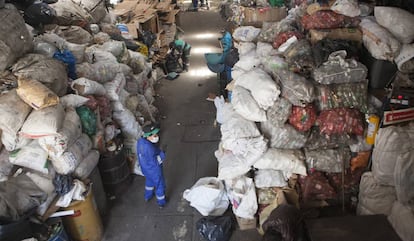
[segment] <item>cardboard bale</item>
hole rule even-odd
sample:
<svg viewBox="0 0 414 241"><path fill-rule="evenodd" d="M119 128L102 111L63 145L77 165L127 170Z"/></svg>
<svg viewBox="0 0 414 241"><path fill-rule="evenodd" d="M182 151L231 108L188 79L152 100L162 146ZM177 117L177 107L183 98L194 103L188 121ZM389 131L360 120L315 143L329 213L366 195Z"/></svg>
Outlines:
<svg viewBox="0 0 414 241"><path fill-rule="evenodd" d="M236 216L237 224L238 222L239 228L240 230L244 230L255 229L257 225L257 220L256 216L254 219L249 219L243 218Z"/></svg>
<svg viewBox="0 0 414 241"><path fill-rule="evenodd" d="M280 7L268 7L264 8L245 8L244 12L245 18L243 21L244 24L252 23L257 22L275 22L279 21L283 19L287 16L287 9L283 7L279 8Z"/></svg>
<svg viewBox="0 0 414 241"><path fill-rule="evenodd" d="M362 31L357 28L337 28L335 29L313 29L309 30L310 38L311 43L314 44L319 41L326 38L333 39L337 39L353 41L360 43L362 43Z"/></svg>

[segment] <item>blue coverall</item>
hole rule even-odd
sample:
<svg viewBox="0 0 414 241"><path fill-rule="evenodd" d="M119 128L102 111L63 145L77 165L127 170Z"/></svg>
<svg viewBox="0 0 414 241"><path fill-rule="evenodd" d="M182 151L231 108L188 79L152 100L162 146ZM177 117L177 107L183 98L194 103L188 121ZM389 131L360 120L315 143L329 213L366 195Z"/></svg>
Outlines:
<svg viewBox="0 0 414 241"><path fill-rule="evenodd" d="M154 190L156 196L158 205L163 206L166 204L165 193L165 182L162 167L162 163L165 159L165 153L159 148L148 140L143 137L138 140L137 145L138 160L142 171L145 177L145 192L144 197L146 201L151 199L154 194Z"/></svg>

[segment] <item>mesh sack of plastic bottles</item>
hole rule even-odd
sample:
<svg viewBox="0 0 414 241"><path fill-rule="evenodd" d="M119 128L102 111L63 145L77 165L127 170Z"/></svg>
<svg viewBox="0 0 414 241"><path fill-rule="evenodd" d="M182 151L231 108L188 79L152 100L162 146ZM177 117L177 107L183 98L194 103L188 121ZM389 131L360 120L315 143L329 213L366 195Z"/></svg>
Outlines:
<svg viewBox="0 0 414 241"><path fill-rule="evenodd" d="M362 80L366 79L368 71L366 67L361 63L353 59L345 59L347 55L346 50L340 50L330 54L328 60L324 63L318 68L313 71L313 77L316 82L323 84L346 83L354 82L358 82Z"/></svg>
<svg viewBox="0 0 414 241"><path fill-rule="evenodd" d="M308 133L300 132L287 123L282 126L275 126L272 122L266 121L268 122L262 122L260 128L264 136L269 140L271 148L292 149L297 149L301 148L305 145L307 138Z"/></svg>
<svg viewBox="0 0 414 241"><path fill-rule="evenodd" d="M358 109L362 112L366 112L368 108L367 104L368 82L366 80L356 83L337 84L327 85L315 85L316 99L316 104L319 110L327 110L337 108L354 108Z"/></svg>
<svg viewBox="0 0 414 241"><path fill-rule="evenodd" d="M273 72L272 75L280 82L282 91L281 90L281 95L290 101L293 105L298 106L304 106L308 103L313 102L314 98L314 87L313 83L309 81L305 78L297 74L285 69L282 69L277 72Z"/></svg>
<svg viewBox="0 0 414 241"><path fill-rule="evenodd" d="M349 162L351 158L351 153L349 148L339 148L335 149L310 150L305 149L306 162L308 169L308 171L312 172L316 170L319 171L329 172L336 173L342 172L344 166L349 167Z"/></svg>
<svg viewBox="0 0 414 241"><path fill-rule="evenodd" d="M303 28L307 30L312 29L326 29L339 28L354 27L358 27L360 21L359 18L354 18L339 14L329 10L322 11L318 11L310 15L307 14L302 17L301 22Z"/></svg>
<svg viewBox="0 0 414 241"><path fill-rule="evenodd" d="M351 134L362 135L364 131L364 125L361 114L358 110L354 109L340 108L336 108L338 109L326 110L321 112L317 120L320 128L320 132L328 135L335 134L341 134L346 133Z"/></svg>
<svg viewBox="0 0 414 241"><path fill-rule="evenodd" d="M274 103L266 112L267 120L275 125L280 126L287 122L291 113L292 109L292 104L285 98L282 97L277 100Z"/></svg>
<svg viewBox="0 0 414 241"><path fill-rule="evenodd" d="M304 147L308 149L308 150L323 149L329 149L336 148L342 145L346 146L354 143L354 141L351 136L351 135L345 133L343 134L330 134L332 135L321 134L319 127L315 126L311 129L311 130L310 134Z"/></svg>
<svg viewBox="0 0 414 241"><path fill-rule="evenodd" d="M285 57L287 63L288 61L289 67L290 69L296 72L303 73L306 75L310 72L315 68L315 64L314 57L313 55L311 46L309 41L305 39L300 39L300 40L293 44L288 47L288 48L283 54Z"/></svg>
<svg viewBox="0 0 414 241"><path fill-rule="evenodd" d="M293 105L291 114L289 118L289 122L296 130L301 131L308 131L314 124L317 118L316 108L315 108L313 104L309 104L304 107L294 106Z"/></svg>

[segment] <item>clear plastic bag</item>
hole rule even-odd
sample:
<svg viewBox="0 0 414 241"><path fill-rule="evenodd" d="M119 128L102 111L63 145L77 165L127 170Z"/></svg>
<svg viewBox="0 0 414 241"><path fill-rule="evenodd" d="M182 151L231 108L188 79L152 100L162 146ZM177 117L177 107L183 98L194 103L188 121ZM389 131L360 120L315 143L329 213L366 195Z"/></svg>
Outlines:
<svg viewBox="0 0 414 241"><path fill-rule="evenodd" d="M339 147L340 145L344 145L346 146L352 143L353 143L352 137L348 134L344 133L345 134L330 134L332 135L321 134L319 127L314 127L312 129L308 139L306 143L305 148L309 150L322 149L330 149Z"/></svg>
<svg viewBox="0 0 414 241"><path fill-rule="evenodd" d="M354 108L358 109L362 112L366 113L368 109L367 101L368 87L368 82L367 80L357 83L334 84L332 85L315 85L316 93L317 98L316 103L319 110L327 110L337 108Z"/></svg>
<svg viewBox="0 0 414 241"><path fill-rule="evenodd" d="M300 106L304 106L308 103L313 102L314 98L314 87L313 83L309 81L305 78L297 74L285 69L282 69L277 72L272 74L280 81L282 91L281 95L290 101L293 105Z"/></svg>
<svg viewBox="0 0 414 241"><path fill-rule="evenodd" d="M314 150L309 150L305 149L305 153L307 166L309 171L314 171L314 170L326 172L337 173L342 172L343 169L349 167L349 163L351 158L351 153L349 148L340 148L336 149Z"/></svg>
<svg viewBox="0 0 414 241"><path fill-rule="evenodd" d="M329 56L328 61L324 63L318 68L313 71L313 77L316 82L323 84L346 83L354 82L358 82L367 78L368 69L364 65L357 61L352 59L344 59L347 55L346 50L342 50L331 53Z"/></svg>
<svg viewBox="0 0 414 241"><path fill-rule="evenodd" d="M274 148L289 149L297 149L301 148L305 145L307 138L307 133L300 132L295 129L289 124L285 124L282 126L275 126L272 122L266 121L268 122L262 122L260 128L264 136L270 140L270 147Z"/></svg>
<svg viewBox="0 0 414 241"><path fill-rule="evenodd" d="M292 104L285 98L282 97L280 98L274 102L273 106L272 106L268 109L266 113L267 117L267 120L275 125L280 126L284 125L287 121L288 120L292 110Z"/></svg>
<svg viewBox="0 0 414 241"><path fill-rule="evenodd" d="M289 67L297 72L302 72L306 74L312 70L315 66L314 55L313 57L312 49L310 43L307 39L300 39L295 43L291 44L283 53L287 62L289 63Z"/></svg>

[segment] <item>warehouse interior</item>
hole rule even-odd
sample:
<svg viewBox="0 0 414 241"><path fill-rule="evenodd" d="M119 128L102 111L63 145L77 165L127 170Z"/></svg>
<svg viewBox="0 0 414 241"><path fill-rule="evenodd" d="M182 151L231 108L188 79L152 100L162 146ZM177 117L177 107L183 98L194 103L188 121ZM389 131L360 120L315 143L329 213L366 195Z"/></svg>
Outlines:
<svg viewBox="0 0 414 241"><path fill-rule="evenodd" d="M130 241L135 240L156 241L325 241L329 240L382 241L414 241L414 147L414 27L414 4L407 0L256 0L252 1L186 0L40 0L0 0L0 18L4 23L0 30L0 241L11 241ZM147 160L140 145L142 140L159 152ZM147 164L154 165L165 186L152 180ZM160 141L150 141L155 135Z"/></svg>

